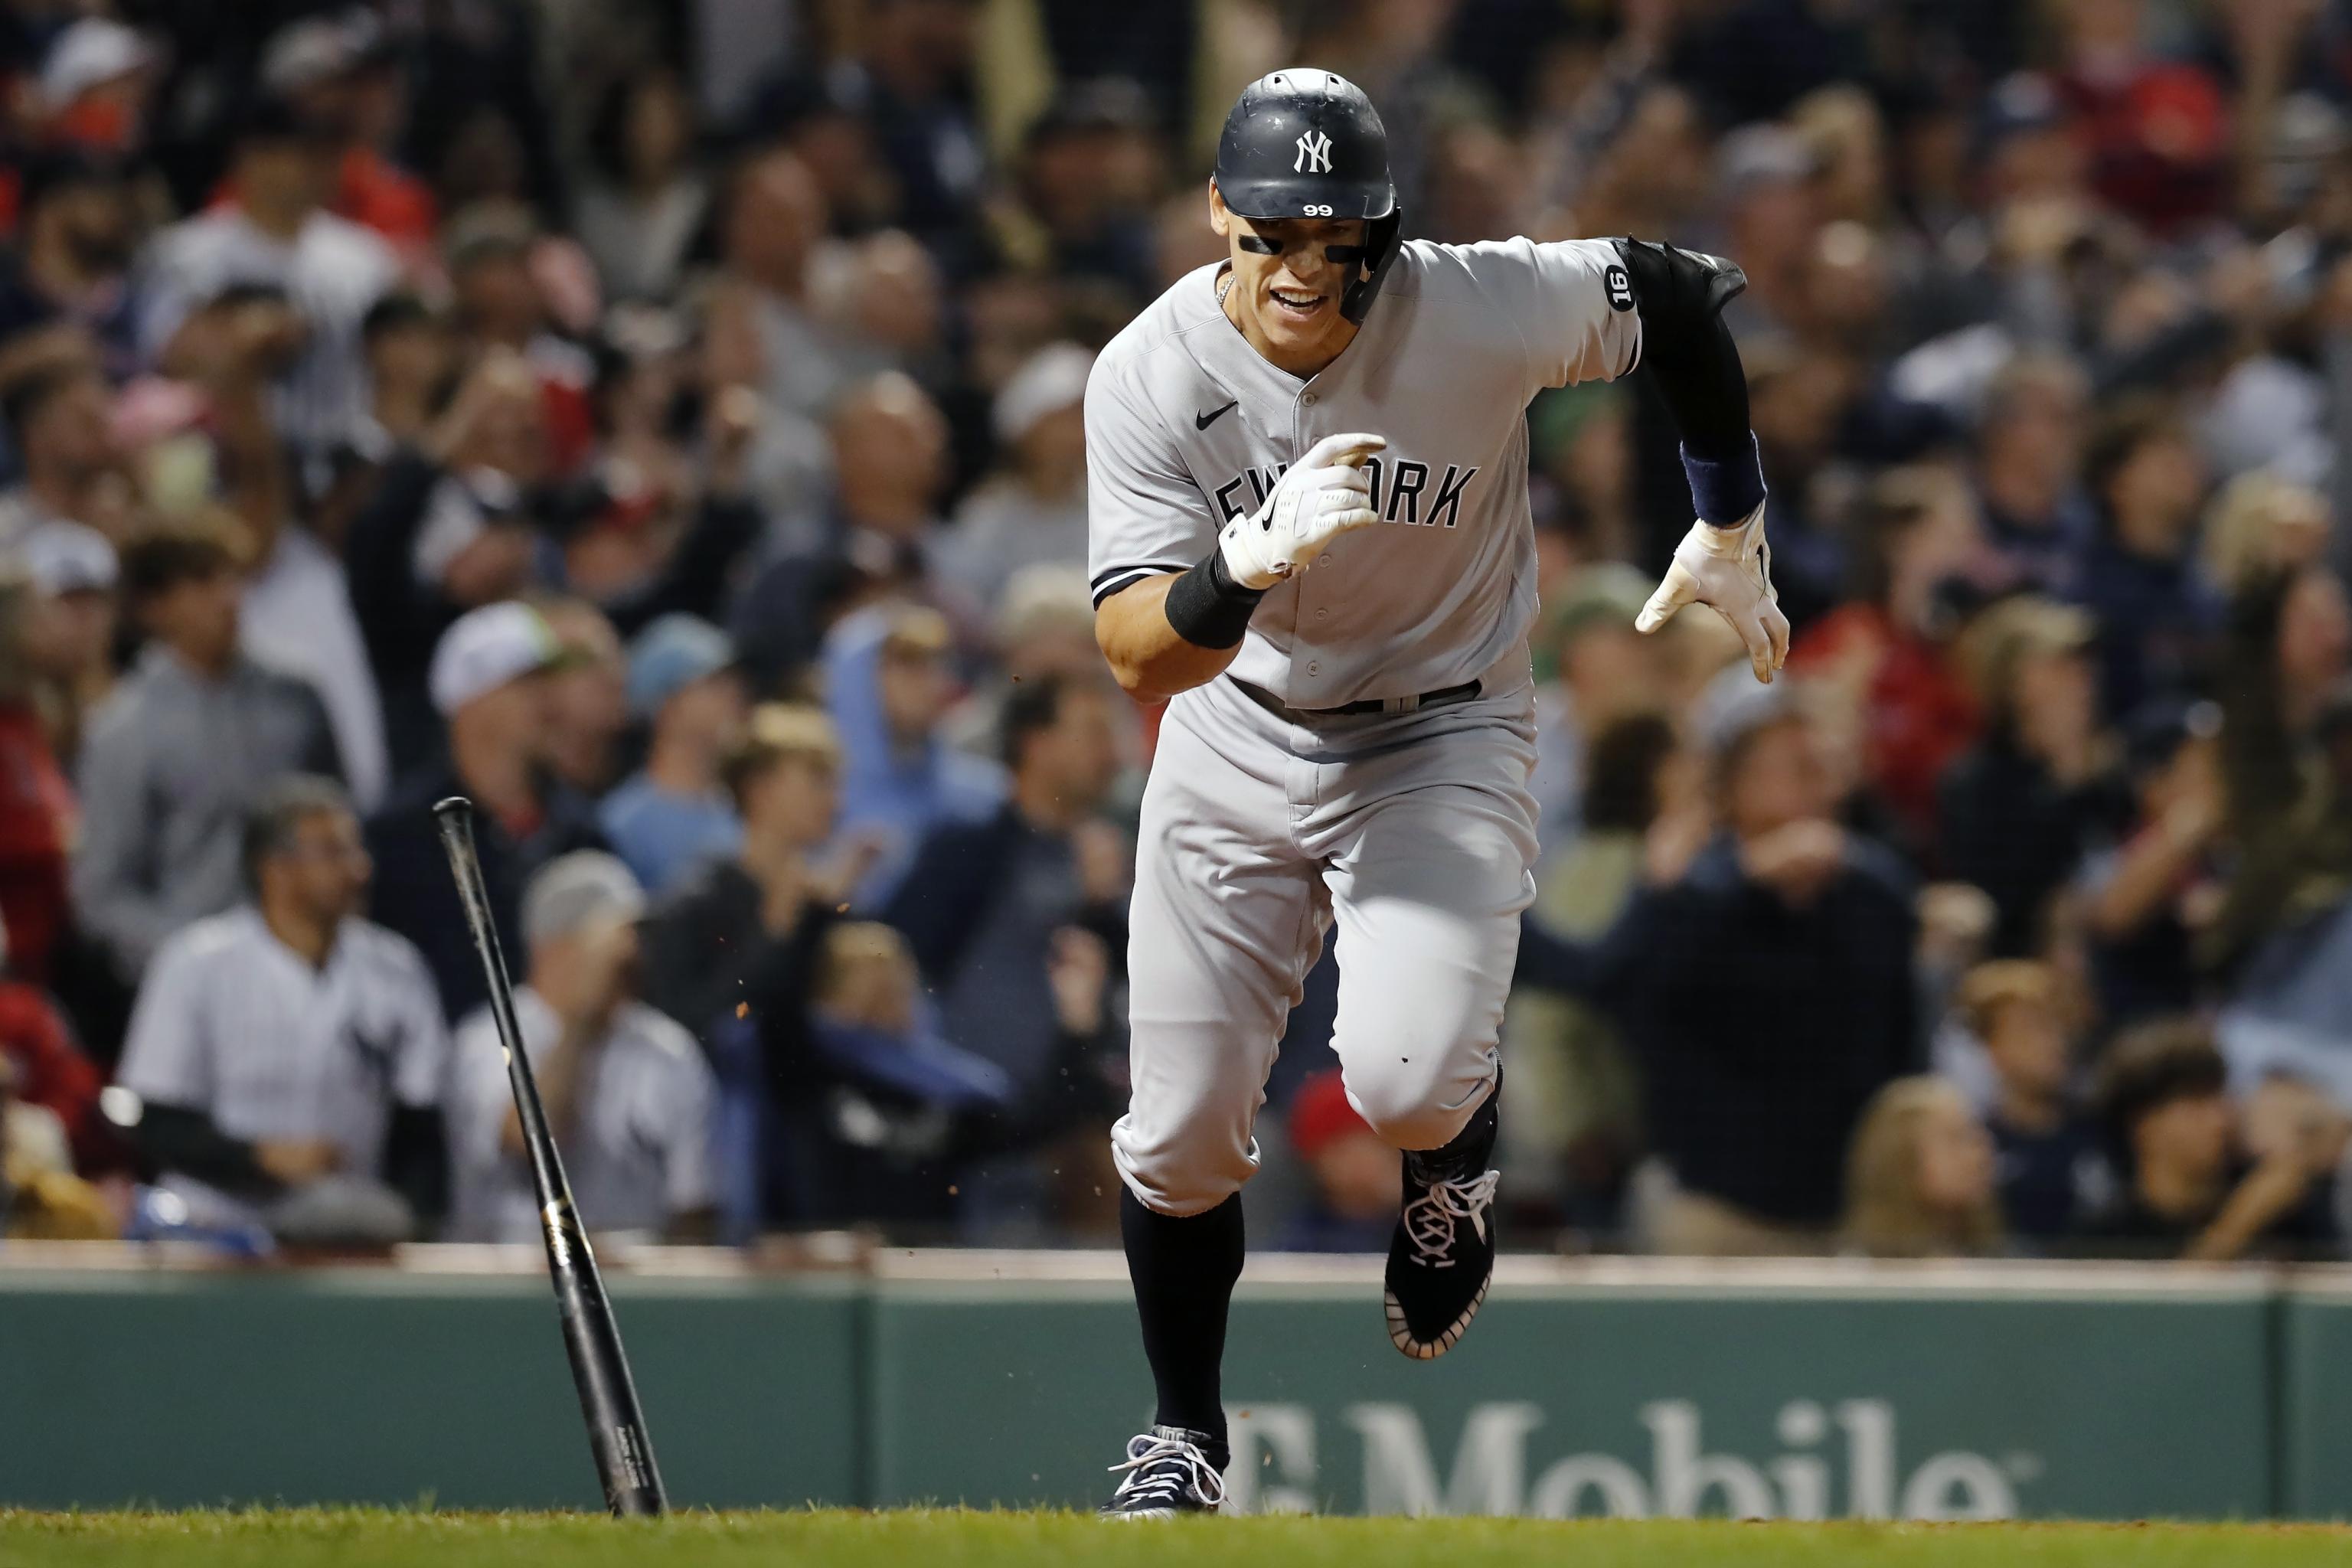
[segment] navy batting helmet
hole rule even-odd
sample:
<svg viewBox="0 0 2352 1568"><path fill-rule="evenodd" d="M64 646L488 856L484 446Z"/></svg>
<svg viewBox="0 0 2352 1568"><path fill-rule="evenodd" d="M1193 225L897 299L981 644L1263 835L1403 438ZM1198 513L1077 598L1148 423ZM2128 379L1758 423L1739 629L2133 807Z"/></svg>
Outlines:
<svg viewBox="0 0 2352 1568"><path fill-rule="evenodd" d="M1273 72L1244 88L1225 122L1219 142L1214 180L1229 211L1252 219L1336 218L1367 220L1369 227L1362 265L1370 270L1344 290L1340 307L1347 319L1360 323L1397 252L1402 221L1389 169L1385 129L1366 93L1333 72L1301 68Z"/></svg>

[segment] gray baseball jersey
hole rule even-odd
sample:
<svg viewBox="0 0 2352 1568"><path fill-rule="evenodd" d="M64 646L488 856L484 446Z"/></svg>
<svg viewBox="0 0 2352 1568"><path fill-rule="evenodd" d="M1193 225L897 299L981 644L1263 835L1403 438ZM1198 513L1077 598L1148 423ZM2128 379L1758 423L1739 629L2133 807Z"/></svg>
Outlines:
<svg viewBox="0 0 2352 1568"><path fill-rule="evenodd" d="M144 1100L206 1113L225 1134L241 1140L328 1140L340 1147L345 1171L373 1175L379 1168L393 1108L439 1106L449 1054L440 1000L422 957L404 937L362 920L345 921L324 966L317 969L278 940L251 906L190 923L164 942L142 984L117 1077ZM199 1223L242 1223L257 1217L249 1206L194 1179L166 1173L163 1184L182 1196Z"/></svg>
<svg viewBox="0 0 2352 1568"><path fill-rule="evenodd" d="M1608 241L1540 244L1517 239L1465 246L1406 242L1357 338L1330 367L1304 381L1270 364L1224 316L1215 296L1215 265L1187 274L1112 341L1094 365L1085 405L1089 465L1090 569L1097 602L1144 575L1186 569L1206 556L1224 521L1260 507L1281 472L1323 436L1362 430L1385 437L1388 447L1368 465L1382 524L1341 537L1309 570L1267 593L1231 673L1293 707L1310 710L1442 689L1475 679L1526 637L1536 610L1534 545L1527 494L1526 405L1539 389L1623 374L1638 361L1642 330L1629 282Z"/></svg>
<svg viewBox="0 0 2352 1568"><path fill-rule="evenodd" d="M662 1234L677 1216L716 1203L710 1134L718 1093L711 1069L690 1035L668 1017L640 1002L621 1006L585 1067L573 1127L557 1131L562 1155L583 1221L592 1231ZM457 1240L529 1241L541 1234L529 1163L503 1147L502 1130L512 1101L503 1047L488 1008L478 1010L457 1029L446 1110L454 1180L451 1233ZM561 1020L535 991L524 986L515 993L516 1019L534 1065L541 1065L562 1035Z"/></svg>
<svg viewBox="0 0 2352 1568"><path fill-rule="evenodd" d="M1523 410L1538 389L1624 373L1638 360L1642 326L1622 266L1608 243L1517 240L1462 247L1407 242L1354 342L1328 369L1303 381L1266 363L1221 311L1214 266L1187 275L1112 342L1095 364L1087 396L1091 563L1097 602L1148 575L1187 569L1207 554L1226 521L1261 506L1284 468L1324 436L1362 430L1388 442L1368 467L1379 523L1337 538L1307 571L1266 594L1228 673L1170 703L1143 805L1129 949L1132 1100L1112 1137L1120 1174L1142 1202L1164 1214L1196 1214L1224 1201L1258 1166L1252 1131L1286 1015L1328 930L1338 928L1340 987L1333 1039L1352 1103L1398 1148L1436 1148L1457 1133L1496 1081L1498 1034L1535 857L1533 706L1525 641L1537 607ZM1472 700L1349 717L1315 712L1369 699L1406 699L1476 680Z"/></svg>

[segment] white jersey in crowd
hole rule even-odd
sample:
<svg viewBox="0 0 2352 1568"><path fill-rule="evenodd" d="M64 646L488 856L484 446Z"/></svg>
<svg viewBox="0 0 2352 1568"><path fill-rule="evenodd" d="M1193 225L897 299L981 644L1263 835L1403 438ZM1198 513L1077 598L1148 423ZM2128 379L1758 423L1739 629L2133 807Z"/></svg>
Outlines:
<svg viewBox="0 0 2352 1568"><path fill-rule="evenodd" d="M1368 465L1382 524L1349 534L1306 572L1268 592L1230 673L1294 709L1327 709L1366 699L1408 697L1480 679L1526 638L1538 601L1523 408L1539 389L1626 373L1640 356L1641 319L1615 248L1601 239L1539 244L1522 238L1465 246L1405 242L1359 335L1328 368L1304 381L1266 362L1223 314L1215 296L1218 265L1187 274L1118 334L1097 360L1087 393L1091 577L1097 602L1146 574L1188 569L1206 556L1225 521L1260 508L1282 471L1324 436L1361 430L1385 437L1387 447Z"/></svg>
<svg viewBox="0 0 2352 1568"><path fill-rule="evenodd" d="M580 1082L573 1126L556 1132L562 1157L583 1225L593 1232L662 1233L675 1216L713 1205L717 1194L710 1140L717 1102L716 1082L693 1037L667 1016L640 1002L620 1006L604 1039L591 1050ZM526 1241L541 1235L528 1162L502 1148L501 1132L511 1100L504 1049L486 1007L476 1011L458 1028L446 1109L455 1178L451 1236L467 1241ZM516 992L516 1016L534 1068L541 1068L561 1037L562 1025L551 1008L529 986Z"/></svg>
<svg viewBox="0 0 2352 1568"><path fill-rule="evenodd" d="M264 285L280 289L303 317L310 331L301 355L278 386L276 414L280 434L310 456L355 437L370 406L370 385L361 331L367 310L399 279L395 252L374 231L322 211L312 213L290 245L266 234L232 203L185 219L162 231L143 261L141 289L145 300L139 322L140 352L152 363L190 313L235 285Z"/></svg>
<svg viewBox="0 0 2352 1568"><path fill-rule="evenodd" d="M324 966L317 968L278 939L250 905L193 922L164 942L144 976L117 1077L145 1101L205 1112L226 1136L241 1140L327 1140L341 1150L343 1171L378 1175L393 1108L438 1106L448 1068L449 1046L438 995L422 957L404 937L362 920L345 921ZM245 1223L257 1217L249 1205L193 1178L169 1173L163 1184L183 1197L197 1223Z"/></svg>

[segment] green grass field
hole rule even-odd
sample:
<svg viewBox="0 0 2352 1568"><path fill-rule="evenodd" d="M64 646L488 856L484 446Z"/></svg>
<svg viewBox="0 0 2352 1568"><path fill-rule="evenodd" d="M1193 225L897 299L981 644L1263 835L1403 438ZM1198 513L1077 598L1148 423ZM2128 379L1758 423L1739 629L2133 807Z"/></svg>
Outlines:
<svg viewBox="0 0 2352 1568"><path fill-rule="evenodd" d="M1112 1527L1078 1514L938 1511L687 1514L661 1522L620 1524L602 1518L530 1514L464 1514L357 1510L51 1514L0 1510L0 1568L223 1567L246 1564L425 1565L429 1568L521 1564L556 1568L658 1568L713 1565L979 1568L1064 1564L1276 1565L1462 1568L1559 1563L1580 1568L2223 1568L2352 1563L2352 1526L1993 1524L1990 1525L1805 1524L1689 1521L1549 1523L1531 1521L1238 1519Z"/></svg>

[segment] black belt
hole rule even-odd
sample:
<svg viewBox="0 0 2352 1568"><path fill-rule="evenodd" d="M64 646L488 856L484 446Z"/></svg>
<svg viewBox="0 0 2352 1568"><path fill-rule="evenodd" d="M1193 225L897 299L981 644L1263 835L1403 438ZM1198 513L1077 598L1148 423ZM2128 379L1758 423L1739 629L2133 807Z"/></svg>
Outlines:
<svg viewBox="0 0 2352 1568"><path fill-rule="evenodd" d="M1312 719L1390 713L1403 713L1475 700L1482 692L1481 681L1473 680L1411 696L1389 699L1365 699L1331 708L1299 710L1281 702L1270 693L1248 682L1236 680L1235 685L1261 706L1284 716L1293 714Z"/></svg>

